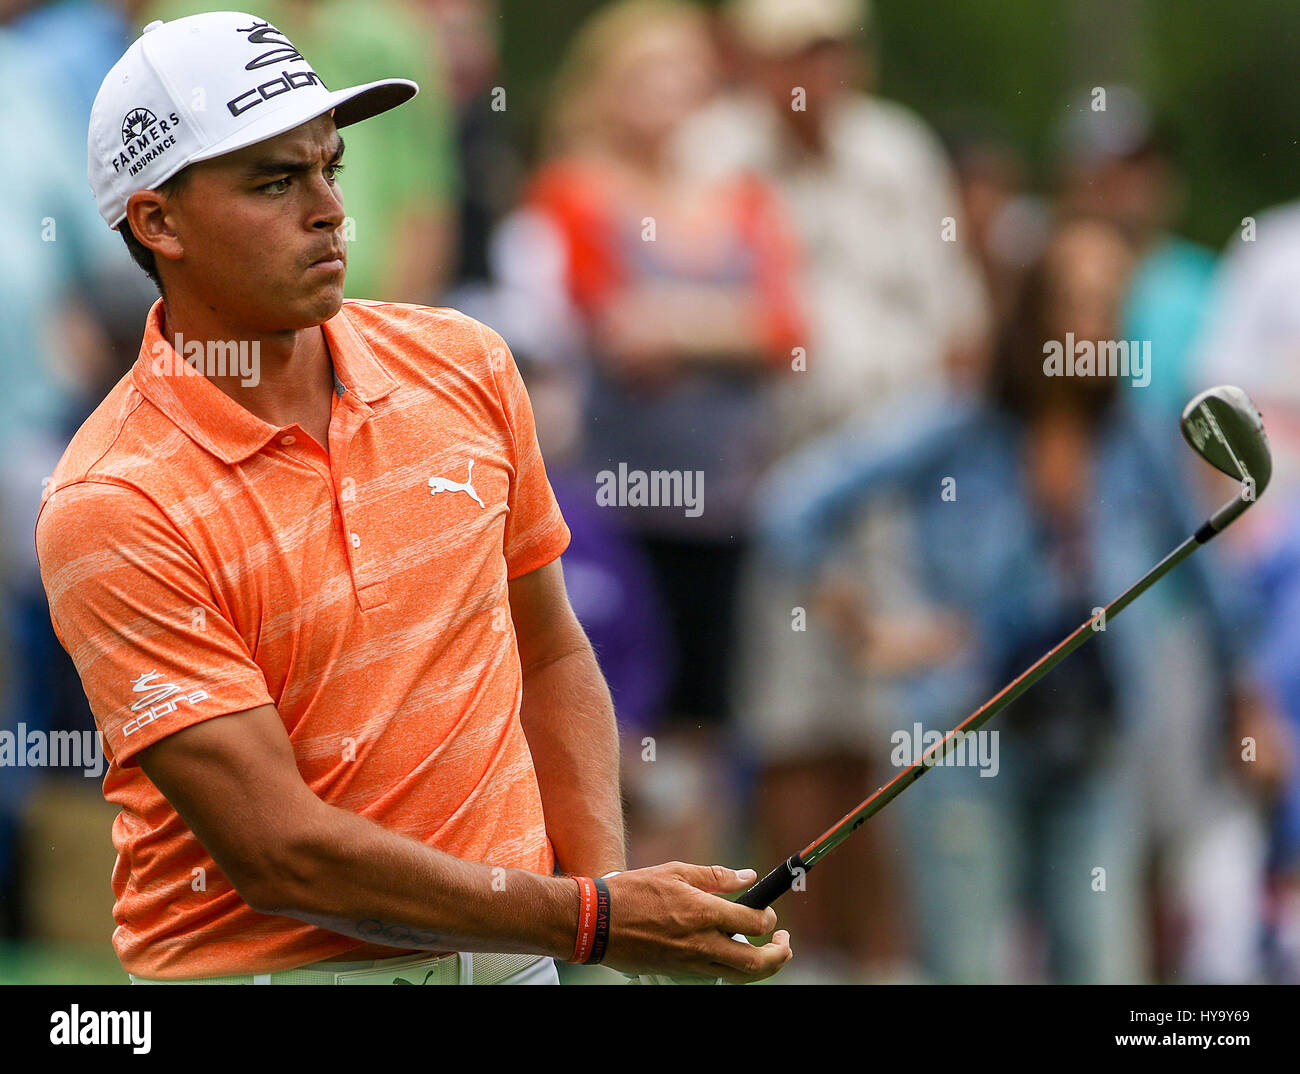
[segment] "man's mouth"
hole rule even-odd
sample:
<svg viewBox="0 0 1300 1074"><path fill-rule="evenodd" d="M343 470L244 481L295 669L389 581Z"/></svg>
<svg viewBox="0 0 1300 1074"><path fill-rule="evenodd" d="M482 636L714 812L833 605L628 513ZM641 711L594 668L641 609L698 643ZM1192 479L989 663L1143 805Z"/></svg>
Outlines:
<svg viewBox="0 0 1300 1074"><path fill-rule="evenodd" d="M334 249L327 252L309 265L312 269L317 267L334 270L342 270L345 266L345 252L340 249Z"/></svg>

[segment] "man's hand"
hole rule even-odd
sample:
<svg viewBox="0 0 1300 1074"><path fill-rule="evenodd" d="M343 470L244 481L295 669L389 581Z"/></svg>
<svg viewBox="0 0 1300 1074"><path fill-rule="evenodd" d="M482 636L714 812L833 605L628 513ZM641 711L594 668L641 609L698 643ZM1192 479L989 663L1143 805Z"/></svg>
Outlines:
<svg viewBox="0 0 1300 1074"><path fill-rule="evenodd" d="M718 895L746 889L757 877L753 870L736 871L719 866L703 866L674 862L646 869L622 872L609 879L611 920L609 937L603 964L628 974L661 975L675 978L720 979L734 983L751 983L774 975L791 957L788 933L780 932L765 946L756 947L732 938L736 933L755 937L772 931L778 919L774 909L757 910L732 903Z"/></svg>
<svg viewBox="0 0 1300 1074"><path fill-rule="evenodd" d="M828 569L813 591L812 605L817 615L826 621L854 667L864 672L887 676L907 675L932 668L952 658L970 645L972 632L960 614L943 607L920 604L891 610L886 623L869 609L858 579L838 570Z"/></svg>

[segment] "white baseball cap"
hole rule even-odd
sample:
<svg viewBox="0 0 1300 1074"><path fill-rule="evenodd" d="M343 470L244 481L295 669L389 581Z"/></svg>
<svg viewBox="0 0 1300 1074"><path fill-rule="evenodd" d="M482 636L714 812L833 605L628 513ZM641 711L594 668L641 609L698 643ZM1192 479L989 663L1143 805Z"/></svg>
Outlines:
<svg viewBox="0 0 1300 1074"><path fill-rule="evenodd" d="M865 31L871 20L871 10L868 0L732 0L727 9L732 28L746 47L760 56L790 56L819 41L844 39Z"/></svg>
<svg viewBox="0 0 1300 1074"><path fill-rule="evenodd" d="M88 138L88 173L100 214L115 230L125 217L128 197L139 190L156 188L191 163L211 159L276 136L331 111L339 128L366 119L406 102L419 91L415 81L387 79L332 92L285 36L267 21L246 13L221 11L150 23L105 77L92 107Z"/></svg>

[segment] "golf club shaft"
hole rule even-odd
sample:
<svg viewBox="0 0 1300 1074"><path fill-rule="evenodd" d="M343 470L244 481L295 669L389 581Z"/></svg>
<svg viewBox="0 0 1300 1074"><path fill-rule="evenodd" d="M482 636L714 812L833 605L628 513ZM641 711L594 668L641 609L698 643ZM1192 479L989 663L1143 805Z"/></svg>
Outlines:
<svg viewBox="0 0 1300 1074"><path fill-rule="evenodd" d="M1085 621L1066 638L1018 676L909 766L802 850L787 859L748 889L736 902L755 909L770 905L859 827L920 778L931 767L938 763L968 733L974 732L1043 677L1071 653L1093 637L1144 592L1236 518L1248 504L1241 495L1230 501L1196 531L1098 614Z"/></svg>

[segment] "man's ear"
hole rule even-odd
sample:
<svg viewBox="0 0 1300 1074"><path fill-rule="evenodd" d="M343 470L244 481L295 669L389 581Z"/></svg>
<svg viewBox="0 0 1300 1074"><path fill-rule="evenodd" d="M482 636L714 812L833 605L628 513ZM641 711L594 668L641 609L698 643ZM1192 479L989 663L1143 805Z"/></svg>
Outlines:
<svg viewBox="0 0 1300 1074"><path fill-rule="evenodd" d="M184 254L182 241L173 226L169 213L171 197L154 190L142 190L134 193L129 197L127 205L127 219L134 234L141 244L152 251L155 256L178 261Z"/></svg>

